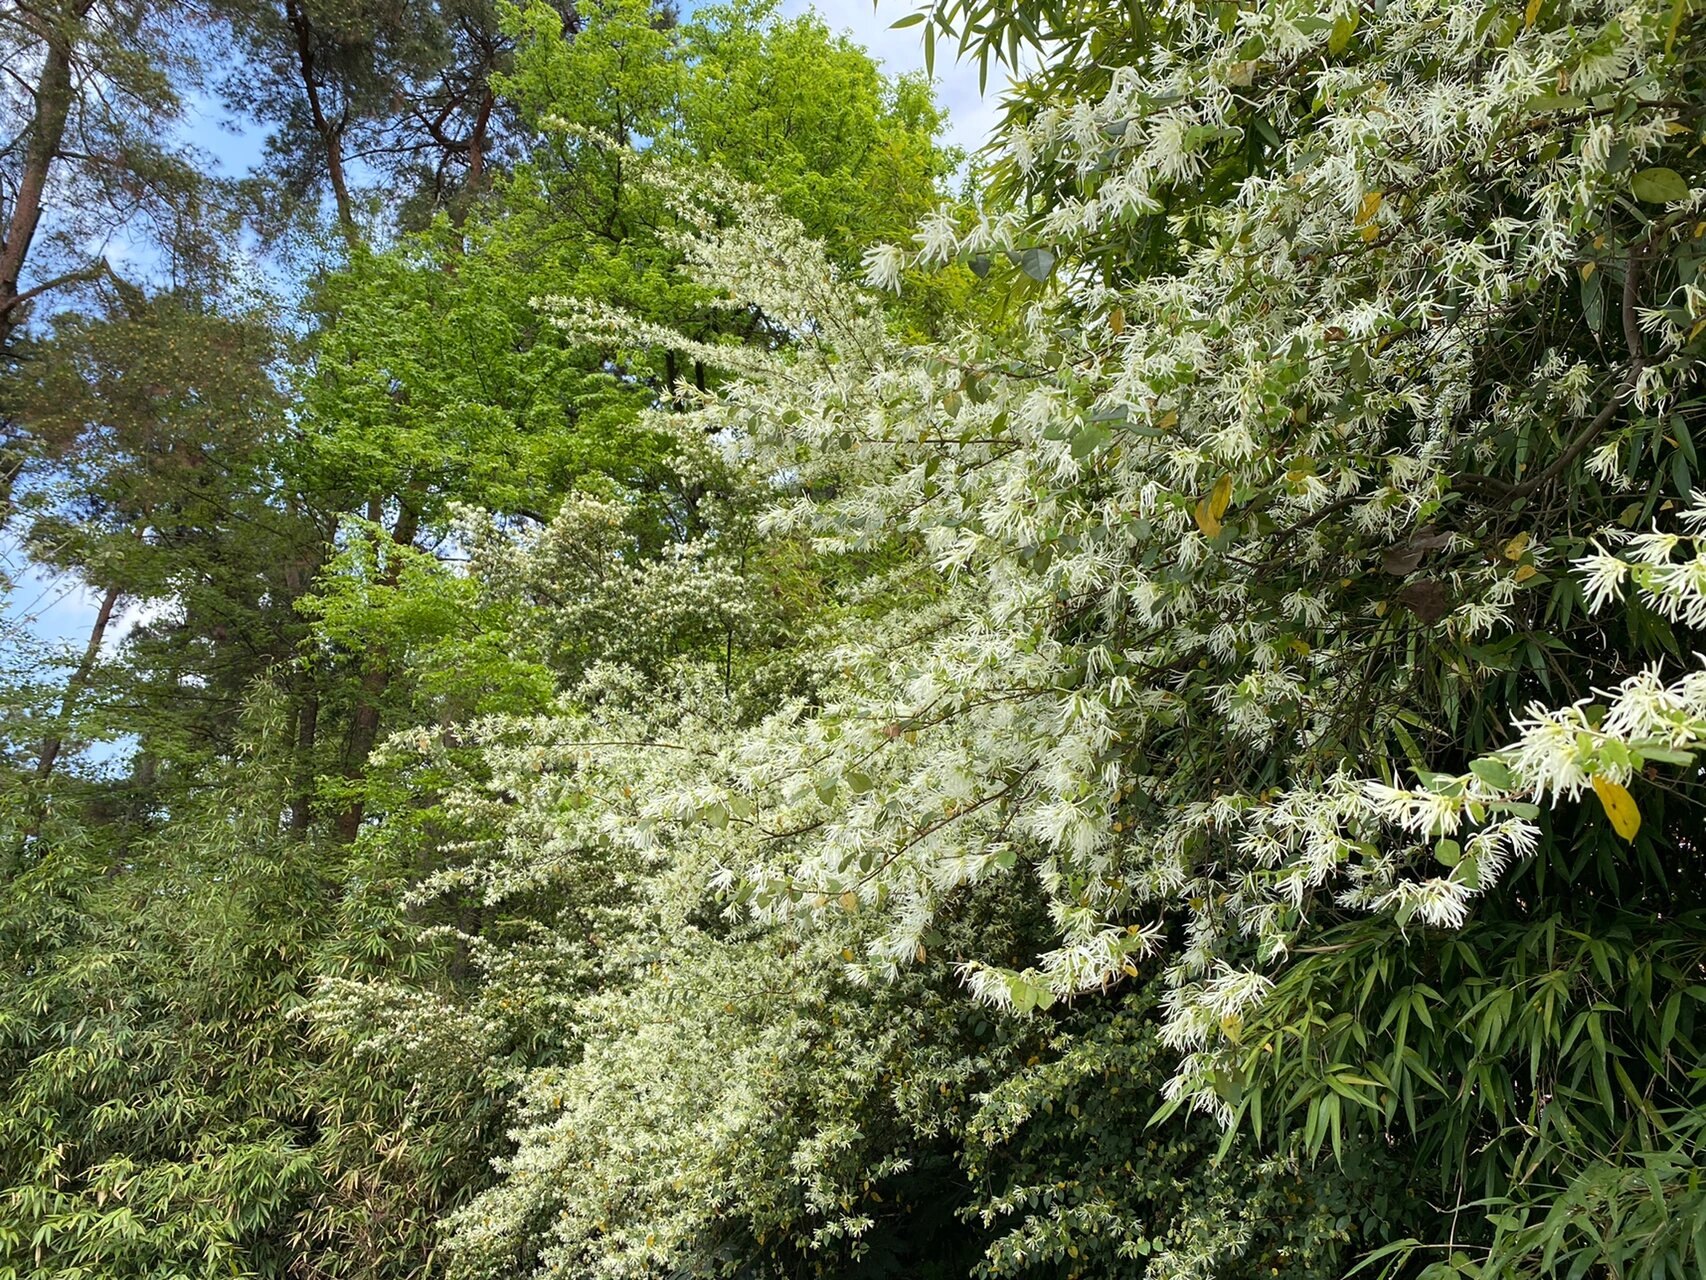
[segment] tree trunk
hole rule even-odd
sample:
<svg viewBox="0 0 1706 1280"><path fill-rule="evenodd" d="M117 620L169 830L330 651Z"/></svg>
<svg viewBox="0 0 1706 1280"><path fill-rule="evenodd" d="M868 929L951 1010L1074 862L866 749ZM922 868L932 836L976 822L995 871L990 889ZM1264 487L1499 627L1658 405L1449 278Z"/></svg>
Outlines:
<svg viewBox="0 0 1706 1280"><path fill-rule="evenodd" d="M28 129L24 161L0 246L0 348L4 346L23 320L23 304L43 290L20 290L22 274L41 216L45 192L52 167L60 155L74 92L71 70L75 26L86 16L94 0L81 0L57 23L53 17L38 17L32 22L45 47L33 95L35 112ZM67 282L86 273L76 273L53 283Z"/></svg>
<svg viewBox="0 0 1706 1280"><path fill-rule="evenodd" d="M318 738L319 704L318 678L313 667L305 662L296 662L290 668L293 678L296 726L293 769L293 793L290 805L288 823L290 831L300 834L308 830L312 817L312 800L316 776L314 756ZM308 551L286 564L284 572L284 586L292 605L303 598L312 585L320 560L316 551Z"/></svg>
<svg viewBox="0 0 1706 1280"><path fill-rule="evenodd" d="M302 670L304 687L298 700L297 719L295 778L288 822L290 831L301 834L307 830L312 816L313 756L317 738L319 707L318 692L314 685L314 673L310 670Z"/></svg>
<svg viewBox="0 0 1706 1280"><path fill-rule="evenodd" d="M64 737L69 728L78 703L92 676L109 623L120 595L117 585L107 588L93 625L83 657L67 683L62 696L61 706L53 727L43 741L36 771L38 780L46 780L51 776L62 750Z"/></svg>
<svg viewBox="0 0 1706 1280"><path fill-rule="evenodd" d="M391 661L383 646L376 645L368 651L352 721L344 772L346 779L355 782L363 777L367 760L377 741L381 725L381 703L393 676ZM395 586L401 570L401 551L412 548L419 529L419 513L405 500L391 534L393 550L380 581L387 587ZM336 830L339 839L348 843L356 837L364 814L364 803L358 798L351 801L337 819Z"/></svg>
<svg viewBox="0 0 1706 1280"><path fill-rule="evenodd" d="M468 140L468 166L464 184L464 192L467 199L463 201L456 225L460 226L473 197L482 189L485 177L485 164L490 116L495 104L495 94L488 82L484 91L474 124Z"/></svg>
<svg viewBox="0 0 1706 1280"><path fill-rule="evenodd" d="M355 223L344 164L343 137L347 122L347 111L334 122L328 116L324 108L317 79L312 24L296 0L285 0L285 14L296 38L298 65L312 122L325 150L328 177L333 192L339 228L351 250L359 244L359 234Z"/></svg>

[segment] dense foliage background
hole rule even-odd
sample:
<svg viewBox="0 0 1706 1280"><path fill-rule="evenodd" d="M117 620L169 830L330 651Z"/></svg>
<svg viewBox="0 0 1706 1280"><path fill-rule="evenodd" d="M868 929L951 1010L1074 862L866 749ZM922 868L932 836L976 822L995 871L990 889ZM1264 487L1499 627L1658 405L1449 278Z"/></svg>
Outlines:
<svg viewBox="0 0 1706 1280"><path fill-rule="evenodd" d="M649 0L279 0L37 0L0 6L0 510L15 562L76 576L97 601L90 634L63 654L7 621L0 765L0 1277L613 1277L1682 1277L1706 1272L1705 500L1695 486L1706 309L1706 17L1694 0L939 1L895 16L936 60L958 55L1012 81L989 149L962 157L924 80L888 77L850 40L764 0L676 8ZM263 163L234 179L182 139L213 103L265 137Z"/></svg>

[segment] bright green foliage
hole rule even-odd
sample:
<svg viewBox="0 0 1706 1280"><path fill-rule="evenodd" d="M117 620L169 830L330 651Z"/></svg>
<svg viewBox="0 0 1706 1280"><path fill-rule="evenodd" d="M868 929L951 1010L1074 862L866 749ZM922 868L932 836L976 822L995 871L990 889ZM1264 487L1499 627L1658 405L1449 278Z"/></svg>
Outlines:
<svg viewBox="0 0 1706 1280"><path fill-rule="evenodd" d="M742 2L672 17L638 0L472 14L506 121L504 162L419 230L323 274L274 403L197 374L197 395L137 397L162 332L226 332L192 310L126 329L66 319L50 368L29 412L77 441L108 416L174 448L241 421L254 458L183 508L286 518L226 562L174 520L193 618L105 661L7 744L7 769L27 775L33 731L89 723L82 691L139 689L138 758L124 787L77 760L8 794L0 1026L0 1264L18 1273L680 1278L1522 1278L1667 1280L1701 1271L1703 1096L1706 507L1695 485L1706 229L1702 17L1690 0L1326 3L939 1L911 24L976 56L1028 65L966 206L946 205L937 115L921 83L889 81L820 22ZM133 525L150 452L65 449L60 488L35 499L80 566ZM165 672L230 700L243 675L271 676L201 753L175 748ZM255 645L249 666L200 618L228 599ZM339 71L361 112L384 113L384 66ZM114 579L144 595L152 541Z"/></svg>
<svg viewBox="0 0 1706 1280"><path fill-rule="evenodd" d="M915 210L934 200L952 159L933 142L942 120L919 84L884 82L865 55L812 19L783 20L766 4L710 9L683 26L665 22L642 0L624 0L587 11L569 32L546 4L505 18L518 47L499 88L532 129L530 150L488 201L455 226L444 220L382 254L361 250L313 293L323 328L313 336L299 382L298 429L279 451L286 482L332 541L350 536L352 514L364 520L370 551L330 555L314 566L320 584L301 612L324 619L315 642L313 704L302 694L301 773L321 776L315 803L351 838L361 823L364 762L386 727L450 722L485 711L519 709L504 654L508 632L494 618L408 603L418 589L447 602L463 588L427 583L430 566L411 552L455 545L457 512L468 505L510 522L548 524L566 493L582 488L635 507L620 536L635 542L583 553L643 561L712 532L725 559L751 542L737 509L708 506L722 464L695 456L638 411L660 401L680 406L717 376L704 360L680 361L668 346L579 342L540 315L534 299L561 293L596 296L713 344L784 344L789 335L761 311L727 309L682 269L676 218L619 144L643 141L657 154L702 164L730 149L790 207L817 220L851 264L864 234L902 229ZM595 609L575 620L583 649L620 653L625 639L674 635L667 619L611 635L616 615ZM929 291L915 324L953 304L953 288ZM467 695L451 705L427 688L445 670ZM732 663L735 640L728 619L715 628ZM800 90L805 84L839 87L834 98ZM352 725L343 738L321 732L324 723ZM400 584L404 563L415 566L415 586Z"/></svg>
<svg viewBox="0 0 1706 1280"><path fill-rule="evenodd" d="M656 485L657 449L629 425L645 394L624 386L588 357L555 340L527 306L527 288L566 272L561 257L517 261L501 244L463 255L445 235L435 235L397 254L364 256L322 289L318 300L329 321L312 354L315 372L303 395L304 432L289 473L311 495L359 511L372 496L409 505L415 527L441 531L449 525L451 503L461 502L507 513L539 510L583 473L604 473L639 490Z"/></svg>
<svg viewBox="0 0 1706 1280"><path fill-rule="evenodd" d="M887 81L864 52L813 16L782 20L776 0L746 0L700 7L679 27L660 23L644 0L611 0L589 13L585 27L569 37L541 4L518 17L527 39L506 89L558 141L525 172L549 182L555 162L576 170L579 190L561 194L586 210L590 227L628 225L633 214L597 209L623 181L624 160L601 143L638 146L669 161L717 168L763 187L850 266L876 238L904 233L931 207L956 159L933 141L944 121L925 84L916 78ZM647 209L652 193L628 187L619 196Z"/></svg>
<svg viewBox="0 0 1706 1280"><path fill-rule="evenodd" d="M696 10L687 31L687 69L681 93L679 138L659 150L672 160L678 147L694 160L764 187L812 234L832 245L835 258L851 266L867 244L909 231L934 203L933 197L956 159L932 141L944 122L926 83L914 76L886 82L862 50L829 32L819 18L777 24L774 4L708 5Z"/></svg>

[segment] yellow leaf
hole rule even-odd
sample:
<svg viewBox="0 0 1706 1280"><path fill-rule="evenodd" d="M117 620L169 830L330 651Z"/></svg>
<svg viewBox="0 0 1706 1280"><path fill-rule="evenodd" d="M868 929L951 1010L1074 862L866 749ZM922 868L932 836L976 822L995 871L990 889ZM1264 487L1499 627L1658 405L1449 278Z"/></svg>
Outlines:
<svg viewBox="0 0 1706 1280"><path fill-rule="evenodd" d="M1197 503L1193 515L1199 528L1205 536L1212 539L1218 536L1223 527L1222 519L1229 505L1232 491L1232 480L1230 475L1222 475L1209 494Z"/></svg>
<svg viewBox="0 0 1706 1280"><path fill-rule="evenodd" d="M1528 0L1525 13L1525 28L1532 28L1538 19L1542 6L1543 0Z"/></svg>
<svg viewBox="0 0 1706 1280"><path fill-rule="evenodd" d="M1634 799L1625 787L1603 776L1595 775L1592 779L1592 786L1616 832L1626 841L1632 843L1641 826L1641 815Z"/></svg>
<svg viewBox="0 0 1706 1280"><path fill-rule="evenodd" d="M1505 543L1502 550L1506 559L1514 561L1520 559L1530 542L1530 535L1525 531L1514 536Z"/></svg>
<svg viewBox="0 0 1706 1280"><path fill-rule="evenodd" d="M1691 329L1689 335L1689 341L1693 341L1706 327L1706 319L1702 319L1694 324Z"/></svg>
<svg viewBox="0 0 1706 1280"><path fill-rule="evenodd" d="M1154 423L1155 427L1160 430L1168 430L1177 425L1179 418L1177 410L1169 411Z"/></svg>
<svg viewBox="0 0 1706 1280"><path fill-rule="evenodd" d="M1520 584L1536 576L1539 571L1533 564L1518 566L1514 576L1516 582Z"/></svg>
<svg viewBox="0 0 1706 1280"><path fill-rule="evenodd" d="M1232 494L1233 483L1231 475L1227 474L1220 477L1210 495L1211 510L1216 519L1222 518L1228 509Z"/></svg>
<svg viewBox="0 0 1706 1280"><path fill-rule="evenodd" d="M1216 519L1209 510L1208 499L1203 499L1196 504L1192 514L1199 529L1205 537L1212 539L1218 536L1223 526L1220 520Z"/></svg>
<svg viewBox="0 0 1706 1280"><path fill-rule="evenodd" d="M1365 194L1360 202L1355 221L1360 230L1361 239L1372 241L1379 236L1379 228L1375 221L1383 201L1383 191L1374 191Z"/></svg>
<svg viewBox="0 0 1706 1280"><path fill-rule="evenodd" d="M1118 335L1124 331L1126 324L1123 308L1115 307L1109 314L1107 323L1110 330L1113 334Z"/></svg>
<svg viewBox="0 0 1706 1280"><path fill-rule="evenodd" d="M859 903L858 896L849 890L840 895L839 904L843 910L850 913L857 910Z"/></svg>
<svg viewBox="0 0 1706 1280"><path fill-rule="evenodd" d="M1580 276L1583 281L1589 280L1597 269L1597 262L1589 261L1580 268Z"/></svg>

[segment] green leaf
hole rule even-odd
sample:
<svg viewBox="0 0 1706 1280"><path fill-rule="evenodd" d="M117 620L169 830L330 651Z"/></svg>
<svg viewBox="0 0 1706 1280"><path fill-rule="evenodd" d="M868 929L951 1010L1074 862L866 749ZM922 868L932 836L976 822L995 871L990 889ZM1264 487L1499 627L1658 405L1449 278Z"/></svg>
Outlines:
<svg viewBox="0 0 1706 1280"><path fill-rule="evenodd" d="M1642 763L1655 762L1681 766L1693 763L1696 753L1660 748L1650 748L1642 747L1638 753Z"/></svg>
<svg viewBox="0 0 1706 1280"><path fill-rule="evenodd" d="M1516 779L1507 765L1495 757L1484 757L1471 762L1469 767L1471 773L1492 788L1502 791L1512 790L1516 784Z"/></svg>
<svg viewBox="0 0 1706 1280"><path fill-rule="evenodd" d="M1035 246L1023 250L1019 257L1019 266L1026 275L1039 282L1045 282L1051 274L1055 265L1056 257L1052 251L1043 247Z"/></svg>
<svg viewBox="0 0 1706 1280"><path fill-rule="evenodd" d="M1328 51L1335 56L1345 52L1357 28L1359 13L1353 9L1349 14L1339 17L1333 24L1328 41Z"/></svg>
<svg viewBox="0 0 1706 1280"><path fill-rule="evenodd" d="M1591 329L1597 330L1603 325L1605 308L1603 284L1600 273L1595 272L1580 279L1579 287L1583 313Z"/></svg>
<svg viewBox="0 0 1706 1280"><path fill-rule="evenodd" d="M1667 167L1652 167L1637 173L1631 181L1631 189L1638 199L1651 203L1669 203L1687 200L1691 191L1686 180L1676 171Z"/></svg>
<svg viewBox="0 0 1706 1280"><path fill-rule="evenodd" d="M1106 444L1111 440L1111 432L1106 428L1094 422L1088 422L1074 434L1071 445L1071 455L1076 460L1082 460Z"/></svg>

